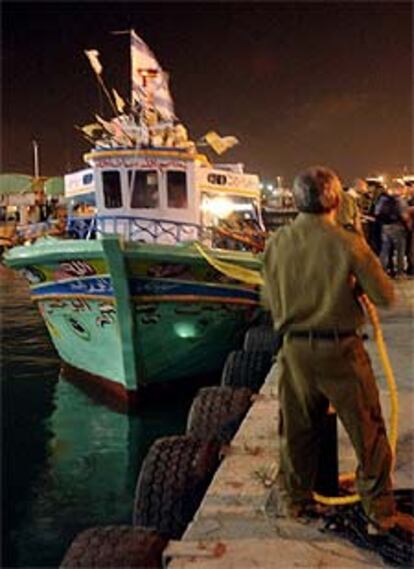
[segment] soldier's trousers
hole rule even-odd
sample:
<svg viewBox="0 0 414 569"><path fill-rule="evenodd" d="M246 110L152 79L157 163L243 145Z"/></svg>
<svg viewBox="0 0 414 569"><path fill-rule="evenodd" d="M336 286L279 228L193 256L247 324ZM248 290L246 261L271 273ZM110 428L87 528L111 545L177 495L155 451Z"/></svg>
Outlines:
<svg viewBox="0 0 414 569"><path fill-rule="evenodd" d="M364 509L368 515L376 518L393 514L395 510L390 477L392 458L379 400L379 394L368 355L359 336L352 336L334 341L302 338L290 338L287 334L278 360L278 387L283 424L280 441L280 455L284 486L290 501L297 502L310 498L315 482L319 460L321 425L327 406L327 399L333 405L350 438L358 460L357 477L357 486Z"/></svg>

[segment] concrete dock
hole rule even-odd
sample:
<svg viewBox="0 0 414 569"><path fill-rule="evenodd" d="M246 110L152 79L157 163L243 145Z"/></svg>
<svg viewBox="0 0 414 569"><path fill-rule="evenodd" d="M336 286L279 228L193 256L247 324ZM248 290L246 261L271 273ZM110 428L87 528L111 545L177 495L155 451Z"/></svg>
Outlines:
<svg viewBox="0 0 414 569"><path fill-rule="evenodd" d="M273 568L290 569L294 567L321 568L355 568L384 567L385 565L377 554L356 547L347 541L321 532L316 524L304 525L271 514L269 507L273 485L278 468L277 427L278 405L275 372L276 363L269 374L261 391L257 396L223 460L193 521L180 541L170 541L163 558L170 560L169 568L174 569L222 569ZM414 279L396 282L398 301L394 308L380 313L382 327L399 392L399 430L396 467L394 474L394 488L414 488ZM366 328L370 338L366 343L380 389L384 415L388 423L390 415L390 399L380 361L376 350L371 327ZM340 425L339 430L340 471L347 472L355 468L354 453L347 437Z"/></svg>

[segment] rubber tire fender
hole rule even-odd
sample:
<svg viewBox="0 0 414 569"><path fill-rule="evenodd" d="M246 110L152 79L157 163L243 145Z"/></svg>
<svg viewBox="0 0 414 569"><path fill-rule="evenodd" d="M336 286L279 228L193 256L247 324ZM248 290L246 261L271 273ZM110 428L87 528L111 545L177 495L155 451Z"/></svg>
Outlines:
<svg viewBox="0 0 414 569"><path fill-rule="evenodd" d="M162 553L168 543L167 539L151 529L124 525L118 526L94 527L82 532L74 539L66 553L60 567L80 567L84 568L99 567L120 567L143 568L149 569L162 567Z"/></svg>
<svg viewBox="0 0 414 569"><path fill-rule="evenodd" d="M239 427L251 404L253 391L248 388L237 388L230 386L214 386L200 389L192 403L189 414L187 424L187 434L204 441L212 439L216 440L220 444L228 444L235 434Z"/></svg>
<svg viewBox="0 0 414 569"><path fill-rule="evenodd" d="M224 366L221 379L221 385L229 385L235 387L246 387L255 392L259 391L272 365L272 357L268 352L262 351L251 351L237 350L229 353Z"/></svg>
<svg viewBox="0 0 414 569"><path fill-rule="evenodd" d="M272 326L262 325L249 328L245 334L243 348L246 351L263 351L268 352L275 356L278 352L281 346L281 336L274 330Z"/></svg>
<svg viewBox="0 0 414 569"><path fill-rule="evenodd" d="M180 538L197 510L219 463L219 445L213 441L205 442L187 435L160 438L155 441L144 460L137 482L135 495L133 517L133 524L141 526L153 528L161 534L174 539Z"/></svg>

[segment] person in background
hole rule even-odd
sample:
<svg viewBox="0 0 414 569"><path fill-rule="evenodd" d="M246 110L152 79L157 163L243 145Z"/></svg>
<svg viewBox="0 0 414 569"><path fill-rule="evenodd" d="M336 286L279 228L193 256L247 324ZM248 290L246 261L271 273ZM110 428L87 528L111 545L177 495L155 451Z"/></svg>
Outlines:
<svg viewBox="0 0 414 569"><path fill-rule="evenodd" d="M36 218L36 222L40 223L46 221L50 213L50 207L47 201L46 196L43 189L35 189L34 193L35 195L35 203L36 215L35 213Z"/></svg>
<svg viewBox="0 0 414 569"><path fill-rule="evenodd" d="M369 209L371 201L371 196L369 188L367 183L364 179L360 178L356 178L352 183L351 187L349 190L350 195L356 199L359 209L362 214L366 214Z"/></svg>
<svg viewBox="0 0 414 569"><path fill-rule="evenodd" d="M367 226L368 242L375 253L379 256L381 252L382 242L382 222L376 217L375 212L376 206L381 196L387 193L386 188L382 183L376 183L372 189L372 199L367 218Z"/></svg>
<svg viewBox="0 0 414 569"><path fill-rule="evenodd" d="M15 219L10 221L5 222L0 225L0 258L4 251L18 244L17 222Z"/></svg>
<svg viewBox="0 0 414 569"><path fill-rule="evenodd" d="M349 192L342 188L340 198L340 202L336 214L337 223L344 228L358 233L362 236L364 236L362 227L361 218L356 199Z"/></svg>
<svg viewBox="0 0 414 569"><path fill-rule="evenodd" d="M66 209L63 207L58 207L56 210L56 219L52 223L52 227L48 230L47 234L50 236L62 238L66 238L67 234L67 218L68 218Z"/></svg>
<svg viewBox="0 0 414 569"><path fill-rule="evenodd" d="M27 221L29 224L33 224L40 223L40 211L38 206L36 205L31 205L27 207Z"/></svg>
<svg viewBox="0 0 414 569"><path fill-rule="evenodd" d="M349 193L356 200L361 220L361 225L365 238L375 252L377 252L375 248L375 243L372 238L374 219L370 212L371 211L373 196L371 189L363 178L356 178L352 183Z"/></svg>
<svg viewBox="0 0 414 569"><path fill-rule="evenodd" d="M388 192L383 194L379 199L376 205L375 212L375 217L382 225L382 241L380 259L384 270L394 270L390 265L390 260L393 255L394 250L396 253L396 257L395 278L403 278L405 273L405 256L406 250L407 232L409 228L410 219L408 213L408 207L403 197L404 189L404 184L397 180L394 180L390 187Z"/></svg>
<svg viewBox="0 0 414 569"><path fill-rule="evenodd" d="M59 206L59 199L53 196L47 204L47 212L48 216L47 219L54 217Z"/></svg>
<svg viewBox="0 0 414 569"><path fill-rule="evenodd" d="M335 221L341 194L341 184L334 171L322 166L315 166L299 174L294 181L293 191L299 214L291 225L282 227L268 239L263 261L264 296L270 306L275 328L283 334L284 338L278 361L278 384L282 423L280 442L281 473L289 516L296 519L305 518L317 509L313 496L319 460L322 420L329 403L333 405L352 442L358 459L357 484L363 508L372 521L375 531L385 532L394 527L406 524L411 530L413 519L396 513L390 475L392 458L380 405L379 395L369 358L358 332L365 319L357 294L363 292L376 304L389 307L395 298L392 283L384 272L378 259L360 235L342 229Z"/></svg>
<svg viewBox="0 0 414 569"><path fill-rule="evenodd" d="M407 261L407 275L414 276L414 185L412 186L406 186L406 197L408 222L407 245L406 249Z"/></svg>

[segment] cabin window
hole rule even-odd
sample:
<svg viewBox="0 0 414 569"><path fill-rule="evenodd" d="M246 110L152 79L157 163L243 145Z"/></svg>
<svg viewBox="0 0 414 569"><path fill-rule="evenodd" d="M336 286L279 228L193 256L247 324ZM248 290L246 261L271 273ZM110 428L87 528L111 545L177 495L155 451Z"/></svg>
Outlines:
<svg viewBox="0 0 414 569"><path fill-rule="evenodd" d="M128 170L128 183L131 194L131 208L142 208L146 209L157 208L159 207L159 200L158 177L156 170L147 170L143 171L135 170Z"/></svg>
<svg viewBox="0 0 414 569"><path fill-rule="evenodd" d="M187 189L186 172L180 171L167 171L167 204L169 208L187 208L188 204Z"/></svg>
<svg viewBox="0 0 414 569"><path fill-rule="evenodd" d="M227 179L225 175L219 174L211 173L207 175L207 180L210 184L219 185L226 185L227 183Z"/></svg>
<svg viewBox="0 0 414 569"><path fill-rule="evenodd" d="M118 208L122 207L121 180L120 176L120 172L116 170L109 170L102 173L103 186L104 200L105 208L111 209L112 208Z"/></svg>
<svg viewBox="0 0 414 569"><path fill-rule="evenodd" d="M214 194L204 193L202 197L201 209L203 216L203 225L208 227L224 223L226 225L229 219L235 225L242 227L251 226L260 227L260 219L257 206L253 199L229 194L225 196Z"/></svg>

